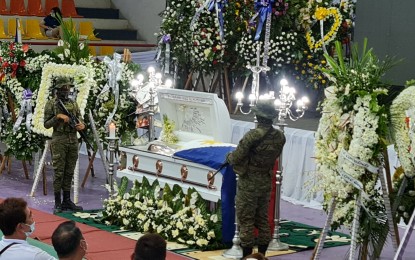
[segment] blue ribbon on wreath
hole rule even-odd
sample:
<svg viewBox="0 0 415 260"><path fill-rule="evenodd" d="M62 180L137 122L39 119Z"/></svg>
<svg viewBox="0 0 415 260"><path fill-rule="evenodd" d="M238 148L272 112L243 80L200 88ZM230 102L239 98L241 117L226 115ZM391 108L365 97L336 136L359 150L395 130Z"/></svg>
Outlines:
<svg viewBox="0 0 415 260"><path fill-rule="evenodd" d="M255 4L255 8L256 12L254 16L251 19L249 23L252 24L257 17L259 17L258 25L257 26L256 33L254 38L256 41L259 40L262 32L263 27L268 15L272 13L272 7L275 1L276 0L256 0Z"/></svg>
<svg viewBox="0 0 415 260"><path fill-rule="evenodd" d="M157 54L156 61L159 62L161 57L162 51L162 44L165 44L165 48L164 65L164 73L166 74L170 73L170 64L171 48L170 44L171 40L171 35L169 34L164 34L161 38L159 42L157 50Z"/></svg>
<svg viewBox="0 0 415 260"><path fill-rule="evenodd" d="M212 0L208 8L208 9L211 13L214 10L216 10L218 19L219 20L220 38L222 42L224 38L224 23L223 10L225 5L227 4L227 0Z"/></svg>
<svg viewBox="0 0 415 260"><path fill-rule="evenodd" d="M13 132L15 133L19 128L24 119L24 115L26 114L26 120L25 122L27 130L29 133L31 130L32 108L31 100L33 95L32 91L29 89L25 89L22 94L22 97L19 114L17 119L14 125L13 126Z"/></svg>
<svg viewBox="0 0 415 260"><path fill-rule="evenodd" d="M202 6L197 9L195 14L190 24L190 28L193 29L194 25L198 20L202 11L206 8L209 12L216 10L217 15L219 22L220 40L223 41L224 37L224 22L223 11L224 7L227 3L227 0L206 0Z"/></svg>

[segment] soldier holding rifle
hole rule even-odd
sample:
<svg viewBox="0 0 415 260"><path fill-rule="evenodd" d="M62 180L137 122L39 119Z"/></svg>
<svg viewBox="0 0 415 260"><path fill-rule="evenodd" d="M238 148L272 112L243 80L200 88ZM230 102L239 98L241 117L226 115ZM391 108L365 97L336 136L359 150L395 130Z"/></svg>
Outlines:
<svg viewBox="0 0 415 260"><path fill-rule="evenodd" d="M284 134L279 130L273 128L273 121L277 115L275 108L272 101L264 100L259 100L253 110L255 113L258 123L256 128L248 132L243 136L235 150L228 154L226 161L233 166L233 169L239 177L238 184L238 190L236 198L236 214L239 222L241 245L243 252L243 257L252 254L255 239L253 231L254 227L258 228L258 236L256 241L258 246L258 252L265 255L271 238L270 227L268 221L268 212L269 200L272 187L272 170L276 160L281 153L286 140Z"/></svg>
<svg viewBox="0 0 415 260"><path fill-rule="evenodd" d="M54 171L54 177L53 181L55 201L54 214L63 211L73 211L82 210L83 208L74 204L71 200L70 195L70 191L73 177L78 156L78 144L77 131L81 131L85 129L85 124L81 121L74 122L73 118L80 118L80 111L77 103L69 98L70 88L75 85L67 78L61 77L56 79L55 84L55 97L49 100L45 106L44 117L45 118L44 125L46 129L53 127L53 131L51 144L52 160ZM63 193L63 200L61 196L61 190Z"/></svg>

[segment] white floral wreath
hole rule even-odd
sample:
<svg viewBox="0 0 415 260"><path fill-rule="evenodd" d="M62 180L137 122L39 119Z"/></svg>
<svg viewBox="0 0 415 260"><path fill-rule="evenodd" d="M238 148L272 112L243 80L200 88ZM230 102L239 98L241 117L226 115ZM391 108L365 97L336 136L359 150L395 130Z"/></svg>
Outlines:
<svg viewBox="0 0 415 260"><path fill-rule="evenodd" d="M74 79L75 88L77 89L78 93L76 101L80 109L82 117L84 116L84 112L87 104L88 95L91 88L95 83L93 76L93 70L87 67L80 65L57 64L49 63L43 67L41 81L32 122L33 126L33 131L39 134L42 134L48 137L52 136L53 129L46 129L44 126L44 108L51 94L50 89L53 83L53 79L57 77L65 77Z"/></svg>
<svg viewBox="0 0 415 260"><path fill-rule="evenodd" d="M390 108L391 120L393 128L393 135L395 146L401 166L402 166L406 176L411 177L415 176L415 167L414 163L415 155L415 142L413 134L410 134L406 121L406 111L410 110L415 108L415 86L410 86L401 92L394 100Z"/></svg>

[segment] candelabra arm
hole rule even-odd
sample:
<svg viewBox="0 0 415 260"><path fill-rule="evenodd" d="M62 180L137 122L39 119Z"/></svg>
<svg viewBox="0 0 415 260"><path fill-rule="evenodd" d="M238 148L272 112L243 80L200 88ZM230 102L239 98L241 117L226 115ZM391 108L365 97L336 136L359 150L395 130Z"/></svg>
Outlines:
<svg viewBox="0 0 415 260"><path fill-rule="evenodd" d="M305 110L303 109L299 110L295 110L301 114L295 115L291 112L291 111L290 109L288 115L291 121L296 121L304 116L305 112Z"/></svg>
<svg viewBox="0 0 415 260"><path fill-rule="evenodd" d="M248 111L248 112L243 111L242 107L242 103L238 103L237 105L237 109L239 109L239 110L243 115L247 115L251 113L252 112L251 105L250 107Z"/></svg>

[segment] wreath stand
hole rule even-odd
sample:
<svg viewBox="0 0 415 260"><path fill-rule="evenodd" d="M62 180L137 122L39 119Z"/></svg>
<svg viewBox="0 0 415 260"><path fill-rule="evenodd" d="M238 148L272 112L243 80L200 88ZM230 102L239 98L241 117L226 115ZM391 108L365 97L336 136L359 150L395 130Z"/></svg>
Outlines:
<svg viewBox="0 0 415 260"><path fill-rule="evenodd" d="M7 171L10 175L11 165L11 160L10 156L3 156L0 167L0 175L1 175L6 166L6 162L7 164ZM16 122L16 116L14 103L10 93L8 93L8 102L12 115L12 119L13 123ZM27 179L29 179L28 169L25 160L21 160L24 171L25 177Z"/></svg>
<svg viewBox="0 0 415 260"><path fill-rule="evenodd" d="M36 190L41 174L43 177L43 189L44 195L47 195L46 185L46 181L45 166L47 163L45 162L47 153L50 149L50 140L46 140L42 154L40 158L39 159L40 151L37 155L36 158L37 164L35 163L35 176L31 191L29 195L34 198L35 190Z"/></svg>
<svg viewBox="0 0 415 260"><path fill-rule="evenodd" d="M102 161L104 169L107 175L107 181L108 183L109 170L109 166L107 160L104 158L108 158L104 155L104 151L98 135L95 122L93 118L92 112L93 111L89 110L88 114L93 135L96 145L97 143L98 150L93 152L91 156L89 156L89 163L84 177L81 186L83 189L90 173L91 172L93 177L94 177L93 170L92 166L94 161L95 160L97 151L98 151Z"/></svg>
<svg viewBox="0 0 415 260"><path fill-rule="evenodd" d="M35 176L34 180L30 194L31 197L34 197L35 192L37 188L40 178L42 175L43 183L43 194L47 196L46 178L45 165L51 165L51 163L45 161L47 154L50 150L50 144L51 140L46 140L43 151L41 157L39 158L40 152L36 157L37 164L35 161L34 177ZM75 168L74 177L74 203L78 203L79 193L79 157L78 157ZM90 172L95 154L95 151L90 159L87 172L85 176ZM84 177L84 181L86 181L86 177ZM37 168L36 165L40 165Z"/></svg>
<svg viewBox="0 0 415 260"><path fill-rule="evenodd" d="M357 237L359 226L360 213L362 208L362 197L368 197L363 190L363 184L359 181L343 171L339 166L344 158L356 165L364 168L370 172L377 175L381 183L385 209L386 209L386 221L388 222L389 232L395 252L398 248L399 244L399 235L396 223L393 218L393 213L389 196L387 182L384 178L388 178L388 175L384 176L384 165L376 167L351 156L346 151L342 150L338 159L338 172L344 181L352 185L360 191L356 197L356 202L352 227L351 242L351 247L349 255L349 260L353 260L358 259L356 251L358 246ZM311 259L316 260L320 259L320 255L324 245L325 240L329 230L330 225L332 221L337 201L337 195L332 193L332 197L327 218L319 239L314 250L313 255Z"/></svg>
<svg viewBox="0 0 415 260"><path fill-rule="evenodd" d="M228 67L220 67L214 71L212 77L211 75L210 81L208 85L206 85L205 76L202 71L197 72L197 76L195 78L194 83L193 80L194 72L190 72L184 87L185 90L191 90L196 91L201 84L202 90L200 91L211 93L215 93L219 85L219 95L222 99L227 101L226 104L229 112L231 109L231 99L229 78Z"/></svg>
<svg viewBox="0 0 415 260"><path fill-rule="evenodd" d="M406 229L404 235L397 251L394 257L394 260L402 260L404 252L408 244L410 238L415 227L415 209L411 217Z"/></svg>

